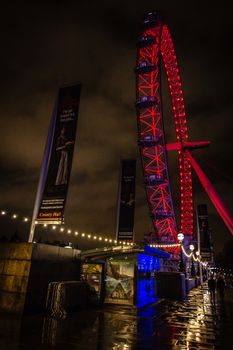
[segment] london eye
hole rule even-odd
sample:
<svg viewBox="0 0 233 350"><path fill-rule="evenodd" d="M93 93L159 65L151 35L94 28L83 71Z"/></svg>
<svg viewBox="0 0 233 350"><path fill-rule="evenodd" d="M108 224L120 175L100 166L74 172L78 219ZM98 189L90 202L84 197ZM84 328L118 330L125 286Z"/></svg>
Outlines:
<svg viewBox="0 0 233 350"><path fill-rule="evenodd" d="M136 73L136 105L138 121L138 141L143 171L146 194L149 206L150 213L156 234L158 243L174 243L177 239L177 234L180 229L186 237L192 237L193 233L193 209L191 165L185 149L195 147L194 143L189 143L189 138L183 93L176 55L172 38L167 25L163 21L156 12L150 12L145 15L143 26L143 30L140 36L137 44L138 48L137 54ZM169 88L176 134L176 142L173 144L166 144L165 132L163 122L163 113L161 91L161 66L162 62L164 66ZM173 205L167 159L167 150L178 150L178 156L179 175L180 193L180 213L181 217L179 230L178 228Z"/></svg>

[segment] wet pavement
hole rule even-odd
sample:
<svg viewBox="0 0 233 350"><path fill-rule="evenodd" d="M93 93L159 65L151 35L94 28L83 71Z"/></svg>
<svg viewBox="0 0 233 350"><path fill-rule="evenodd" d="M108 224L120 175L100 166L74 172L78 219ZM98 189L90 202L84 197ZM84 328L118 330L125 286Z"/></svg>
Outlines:
<svg viewBox="0 0 233 350"><path fill-rule="evenodd" d="M122 306L106 306L100 309L81 310L62 320L40 315L30 315L21 317L10 315L0 315L0 349L9 350L59 349L98 350L126 350L141 349L145 350L159 349L163 350L170 349L224 349L232 349L233 345L229 346L232 331L233 311L233 289L227 290L224 303L216 297L215 304L211 299L205 285L203 289L199 288L192 290L184 301L160 300L155 304L138 310L132 307Z"/></svg>

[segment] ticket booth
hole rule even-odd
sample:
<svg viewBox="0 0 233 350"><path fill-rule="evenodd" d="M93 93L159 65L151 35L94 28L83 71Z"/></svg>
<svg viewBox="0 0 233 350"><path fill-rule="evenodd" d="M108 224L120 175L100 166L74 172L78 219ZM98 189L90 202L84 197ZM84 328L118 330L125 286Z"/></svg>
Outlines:
<svg viewBox="0 0 233 350"><path fill-rule="evenodd" d="M157 287L156 274L161 268L161 259L168 259L169 254L154 248L149 247L145 247L144 251L132 253L127 253L112 257L106 259L105 295L104 302L108 303L126 305L136 305L139 307L150 304L156 301L157 297Z"/></svg>
<svg viewBox="0 0 233 350"><path fill-rule="evenodd" d="M114 249L106 251L102 251L94 252L95 256L91 256L87 252L88 258L82 265L82 270L81 275L83 280L87 281L90 287L90 303L99 304L106 303L104 304L134 305L140 307L155 302L157 298L157 284L156 275L161 269L163 259L168 259L170 255L163 251L145 245L144 249L125 249L120 247L117 251Z"/></svg>

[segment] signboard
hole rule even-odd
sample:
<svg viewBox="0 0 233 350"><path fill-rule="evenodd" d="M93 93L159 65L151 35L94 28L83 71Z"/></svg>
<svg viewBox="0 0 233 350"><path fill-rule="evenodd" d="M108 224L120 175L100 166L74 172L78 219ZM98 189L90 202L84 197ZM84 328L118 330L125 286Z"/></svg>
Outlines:
<svg viewBox="0 0 233 350"><path fill-rule="evenodd" d="M136 159L130 159L128 160L122 160L121 167L121 171L119 191L118 204L117 229L117 240L121 240L132 241L133 239L134 218L135 204L135 189L136 167Z"/></svg>
<svg viewBox="0 0 233 350"><path fill-rule="evenodd" d="M124 304L133 305L134 297L134 262L125 260L121 260L117 261L118 260L109 261L109 259L107 263L106 286L106 291L105 302L107 303L120 304Z"/></svg>
<svg viewBox="0 0 233 350"><path fill-rule="evenodd" d="M40 201L36 220L40 223L52 224L56 223L58 224L63 222L65 206L69 183L76 135L76 128L77 124L81 85L77 84L72 86L64 87L59 89L58 97L53 117L50 128L45 154L43 167L44 175L42 173L42 182L40 197Z"/></svg>

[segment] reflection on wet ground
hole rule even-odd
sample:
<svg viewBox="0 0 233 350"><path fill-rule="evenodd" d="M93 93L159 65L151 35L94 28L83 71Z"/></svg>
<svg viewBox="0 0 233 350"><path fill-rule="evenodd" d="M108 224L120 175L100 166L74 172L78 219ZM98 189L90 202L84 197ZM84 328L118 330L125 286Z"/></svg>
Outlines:
<svg viewBox="0 0 233 350"><path fill-rule="evenodd" d="M226 296L225 304L216 299L215 305L211 300L207 290L198 288L191 292L185 301L160 301L154 305L137 310L133 307L119 306L106 306L101 309L82 310L62 320L36 315L29 315L22 318L10 315L0 315L0 349L8 350L43 349L76 349L101 350L162 349L230 349L227 345L231 330L233 318L232 307L232 290Z"/></svg>

